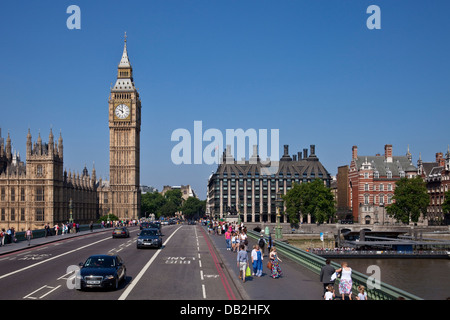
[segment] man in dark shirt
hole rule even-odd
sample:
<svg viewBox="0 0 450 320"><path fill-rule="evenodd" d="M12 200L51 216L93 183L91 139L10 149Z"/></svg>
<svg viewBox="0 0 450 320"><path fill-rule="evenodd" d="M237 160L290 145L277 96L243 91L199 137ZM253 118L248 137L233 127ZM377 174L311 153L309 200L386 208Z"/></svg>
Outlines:
<svg viewBox="0 0 450 320"><path fill-rule="evenodd" d="M324 290L324 294L327 290L327 286L329 285L333 285L334 287L334 280L331 280L332 275L335 273L335 269L330 264L330 260L328 259L327 258L326 263L322 268L320 274L320 280L323 284Z"/></svg>

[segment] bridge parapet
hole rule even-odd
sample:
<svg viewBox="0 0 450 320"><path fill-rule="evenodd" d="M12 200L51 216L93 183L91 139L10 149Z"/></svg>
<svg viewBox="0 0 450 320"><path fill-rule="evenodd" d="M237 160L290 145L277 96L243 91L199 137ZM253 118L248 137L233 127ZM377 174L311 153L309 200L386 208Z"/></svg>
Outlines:
<svg viewBox="0 0 450 320"><path fill-rule="evenodd" d="M407 300L422 300L424 299L380 281L375 282L375 279L364 274L353 270L352 272L353 292L357 295L357 289L359 285L363 285L366 289L367 294L369 299L374 300L396 300L401 297ZM284 241L273 240L278 252L286 256L315 273L319 275L322 268L325 264L326 259L317 255L295 247L283 242ZM253 238L258 240L260 237L260 233L253 231L248 231L248 235ZM331 261L331 265L337 269L341 267L340 265Z"/></svg>

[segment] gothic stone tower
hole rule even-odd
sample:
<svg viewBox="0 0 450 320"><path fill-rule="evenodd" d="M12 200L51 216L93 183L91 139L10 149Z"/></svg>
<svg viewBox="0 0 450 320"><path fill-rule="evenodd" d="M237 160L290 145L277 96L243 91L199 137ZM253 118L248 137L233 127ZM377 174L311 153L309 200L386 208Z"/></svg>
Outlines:
<svg viewBox="0 0 450 320"><path fill-rule="evenodd" d="M141 102L137 91L134 85L132 69L127 52L127 42L125 33L125 40L123 54L120 62L118 66L117 81L111 91L109 99L109 119L110 141L110 175L111 213L115 215L120 219L136 219L140 217L140 138L141 116Z"/></svg>

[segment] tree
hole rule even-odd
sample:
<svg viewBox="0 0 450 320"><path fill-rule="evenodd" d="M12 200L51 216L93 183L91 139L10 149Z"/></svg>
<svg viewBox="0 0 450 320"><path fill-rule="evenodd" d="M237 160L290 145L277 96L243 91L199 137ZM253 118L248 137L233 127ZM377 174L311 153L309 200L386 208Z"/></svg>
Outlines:
<svg viewBox="0 0 450 320"><path fill-rule="evenodd" d="M112 221L118 221L119 219L118 217L113 214L110 213L110 214L105 215L101 217L100 218L98 221L99 222L105 221L103 222Z"/></svg>
<svg viewBox="0 0 450 320"><path fill-rule="evenodd" d="M164 198L165 198L167 202L170 202L174 204L177 209L176 211L178 211L181 207L183 201L182 196L181 190L179 189L172 189L174 190L169 190L164 194Z"/></svg>
<svg viewBox="0 0 450 320"><path fill-rule="evenodd" d="M198 198L194 197L189 197L184 203L182 207L181 206L181 210L186 218L191 219L195 217L202 216L203 216L206 211L206 200L199 200Z"/></svg>
<svg viewBox="0 0 450 320"><path fill-rule="evenodd" d="M179 211L179 207L172 201L166 201L164 205L160 208L159 208L157 212L158 216L169 217L170 217L174 216L177 211Z"/></svg>
<svg viewBox="0 0 450 320"><path fill-rule="evenodd" d="M147 215L152 213L156 215L158 217L158 213L161 207L166 203L166 199L158 192L156 191L152 193L146 193L141 196L141 211L143 214L147 214Z"/></svg>
<svg viewBox="0 0 450 320"><path fill-rule="evenodd" d="M386 212L397 220L407 224L410 222L417 222L421 214L426 215L426 211L429 204L429 196L427 192L426 184L420 176L417 176L413 178L402 178L396 182L396 186L393 197L394 203L386 207Z"/></svg>
<svg viewBox="0 0 450 320"><path fill-rule="evenodd" d="M335 206L335 201L330 189L324 185L323 181L319 179L309 183L294 184L292 188L283 196L286 206L286 211L292 224L295 224L299 222L299 211L304 218L309 214L314 217L318 223L322 223L333 217L336 211Z"/></svg>
<svg viewBox="0 0 450 320"><path fill-rule="evenodd" d="M444 198L445 199L442 205L442 211L444 215L444 217L450 215L450 190L446 192L445 191Z"/></svg>

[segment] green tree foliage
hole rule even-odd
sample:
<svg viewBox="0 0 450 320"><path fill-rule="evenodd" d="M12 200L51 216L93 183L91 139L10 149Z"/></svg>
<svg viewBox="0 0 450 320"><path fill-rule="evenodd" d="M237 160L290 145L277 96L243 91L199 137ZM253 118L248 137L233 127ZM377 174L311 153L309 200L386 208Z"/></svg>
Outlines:
<svg viewBox="0 0 450 320"><path fill-rule="evenodd" d="M442 205L442 210L444 214L450 214L450 190L444 194L444 199L445 199Z"/></svg>
<svg viewBox="0 0 450 320"><path fill-rule="evenodd" d="M152 193L146 193L141 196L141 210L142 214L148 216L152 213L159 217L158 213L161 207L165 204L166 200L163 195L162 195L158 192L156 191Z"/></svg>
<svg viewBox="0 0 450 320"><path fill-rule="evenodd" d="M394 203L386 207L387 213L398 221L402 222L406 224L410 222L417 222L421 214L426 215L427 206L429 205L429 198L427 191L426 184L420 176L417 176L413 178L402 178L396 182L396 186L393 197Z"/></svg>
<svg viewBox="0 0 450 320"><path fill-rule="evenodd" d="M189 197L184 203L181 209L185 218L190 219L197 217L200 217L204 215L206 211L206 200L200 200L197 198L193 197Z"/></svg>
<svg viewBox="0 0 450 320"><path fill-rule="evenodd" d="M334 217L336 211L335 206L335 201L330 189L324 185L323 180L318 179L310 183L293 184L293 186L283 197L286 207L286 211L292 224L295 224L299 222L299 211L304 217L310 214L315 218L316 222L322 223Z"/></svg>
<svg viewBox="0 0 450 320"><path fill-rule="evenodd" d="M180 208L182 204L183 199L182 198L182 194L180 189L172 189L174 190L170 190L165 193L164 196L167 202L171 202L177 209L176 211L178 211Z"/></svg>
<svg viewBox="0 0 450 320"><path fill-rule="evenodd" d="M98 221L100 224L103 220L104 222L111 221L118 221L119 219L118 217L113 214L107 214L109 215L105 215L101 217L100 218Z"/></svg>
<svg viewBox="0 0 450 320"><path fill-rule="evenodd" d="M181 207L182 201L182 195L180 189L168 190L163 197L163 195L156 191L152 193L146 193L141 196L141 211L143 215L149 216L152 212L158 220L160 216L167 217L174 216L175 212L179 211Z"/></svg>

